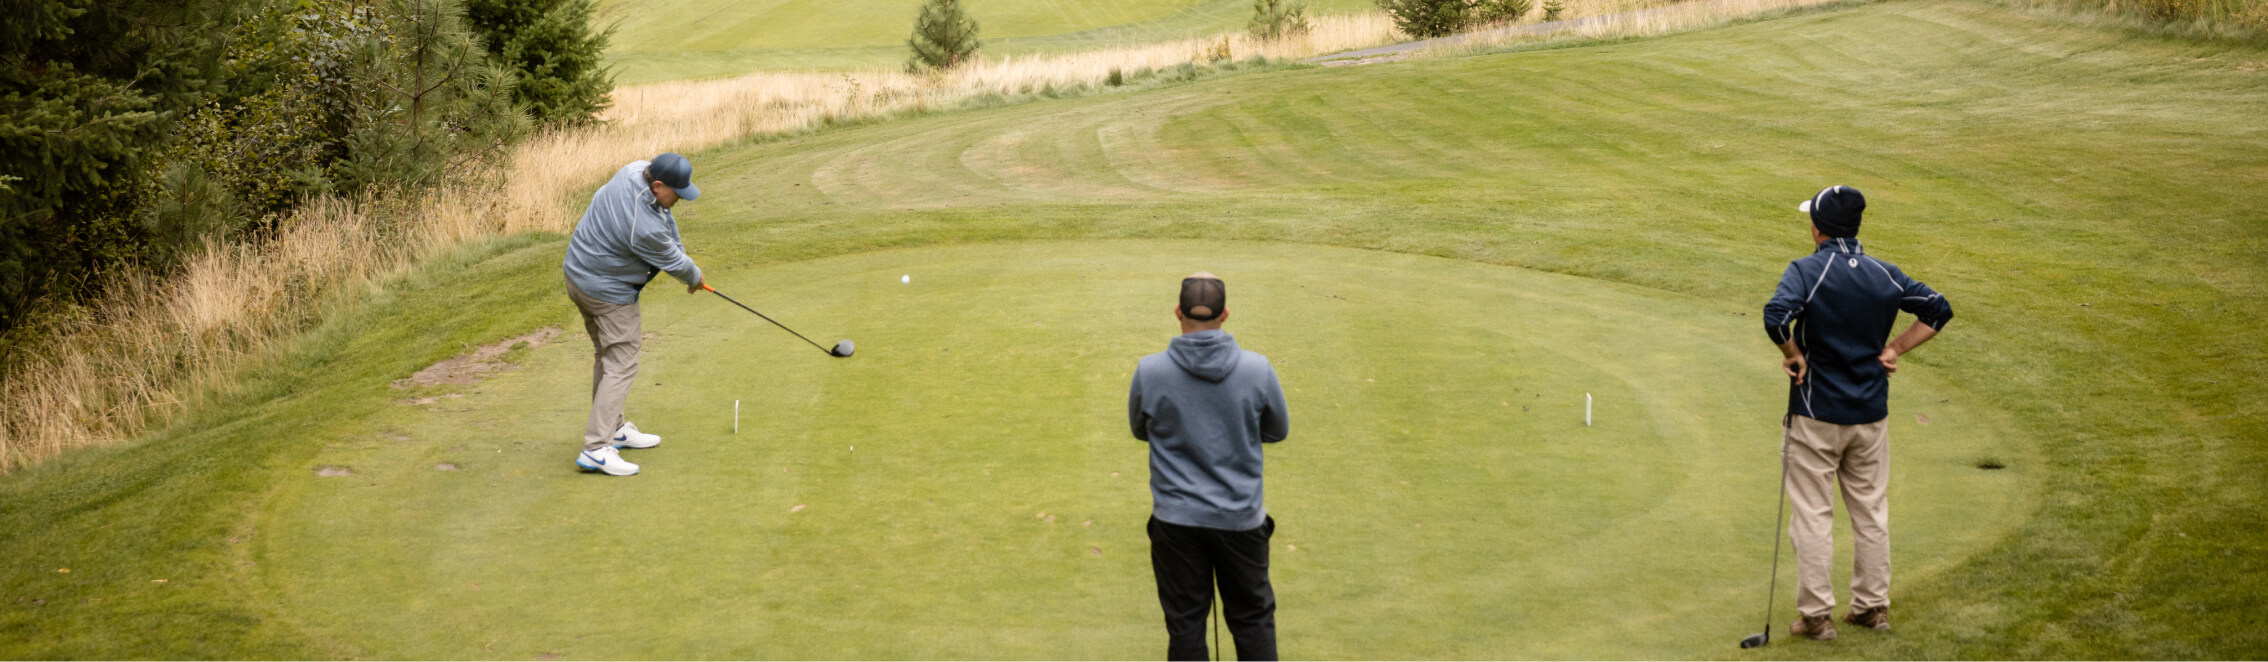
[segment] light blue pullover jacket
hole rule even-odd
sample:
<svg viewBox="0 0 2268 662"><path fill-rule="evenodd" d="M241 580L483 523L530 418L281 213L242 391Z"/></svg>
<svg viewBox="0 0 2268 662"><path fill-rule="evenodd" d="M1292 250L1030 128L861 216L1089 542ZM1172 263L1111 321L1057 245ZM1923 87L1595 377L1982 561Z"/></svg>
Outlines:
<svg viewBox="0 0 2268 662"><path fill-rule="evenodd" d="M684 251L672 211L661 208L644 175L649 162L640 159L625 166L595 192L589 206L572 235L563 266L567 280L589 297L605 302L625 305L636 303L640 291L656 273L665 271L690 286L701 282L701 271Z"/></svg>
<svg viewBox="0 0 2268 662"><path fill-rule="evenodd" d="M1137 439L1149 442L1153 515L1160 521L1186 526L1243 532L1263 525L1267 515L1262 498L1262 443L1279 442L1288 436L1288 414L1283 390L1266 356L1239 348L1230 334L1216 329L1175 336L1167 351L1140 359L1133 378L1128 402L1132 431Z"/></svg>

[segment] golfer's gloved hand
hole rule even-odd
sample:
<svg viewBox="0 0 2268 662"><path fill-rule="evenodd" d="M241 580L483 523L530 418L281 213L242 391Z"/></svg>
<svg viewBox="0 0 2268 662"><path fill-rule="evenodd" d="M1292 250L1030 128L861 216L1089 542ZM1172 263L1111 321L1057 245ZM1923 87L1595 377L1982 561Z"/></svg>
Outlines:
<svg viewBox="0 0 2268 662"><path fill-rule="evenodd" d="M687 294L694 294L703 290L706 285L705 273L699 277L697 282L688 286Z"/></svg>

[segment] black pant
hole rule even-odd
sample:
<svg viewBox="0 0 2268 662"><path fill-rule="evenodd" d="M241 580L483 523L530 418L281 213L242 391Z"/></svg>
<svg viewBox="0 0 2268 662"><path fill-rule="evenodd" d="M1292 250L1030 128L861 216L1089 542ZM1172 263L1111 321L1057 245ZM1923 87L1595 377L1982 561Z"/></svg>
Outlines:
<svg viewBox="0 0 2268 662"><path fill-rule="evenodd" d="M1224 606L1223 612L1233 638L1239 660L1278 660L1275 631L1275 598L1268 577L1269 542L1276 524L1270 516L1260 527L1242 532L1176 525L1152 518L1147 527L1152 544L1153 567L1169 636L1168 660L1207 660L1206 621L1212 606L1216 577Z"/></svg>

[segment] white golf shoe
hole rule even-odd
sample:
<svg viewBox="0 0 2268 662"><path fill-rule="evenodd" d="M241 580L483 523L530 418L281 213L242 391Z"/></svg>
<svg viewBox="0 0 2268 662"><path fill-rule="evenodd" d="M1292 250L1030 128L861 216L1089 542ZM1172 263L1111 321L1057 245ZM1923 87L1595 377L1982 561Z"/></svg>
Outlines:
<svg viewBox="0 0 2268 662"><path fill-rule="evenodd" d="M662 441L660 436L640 432L634 424L626 421L616 432L608 443L617 448L642 449L655 447Z"/></svg>
<svg viewBox="0 0 2268 662"><path fill-rule="evenodd" d="M616 476L627 476L639 473L639 466L622 459L617 449L610 446L593 451L589 450L583 451L576 461L577 466L586 471L594 471Z"/></svg>

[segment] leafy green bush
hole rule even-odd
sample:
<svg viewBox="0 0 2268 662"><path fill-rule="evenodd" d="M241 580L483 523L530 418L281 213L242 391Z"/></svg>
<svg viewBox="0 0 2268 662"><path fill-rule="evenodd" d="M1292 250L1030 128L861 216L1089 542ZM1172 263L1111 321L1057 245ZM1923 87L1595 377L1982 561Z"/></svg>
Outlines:
<svg viewBox="0 0 2268 662"><path fill-rule="evenodd" d="M1542 6L1545 12L1543 19L1545 21L1558 21L1565 8L1562 0L1545 0Z"/></svg>
<svg viewBox="0 0 2268 662"><path fill-rule="evenodd" d="M907 66L908 72L939 71L952 68L974 56L980 45L978 23L962 8L959 0L927 0L921 8L908 44L913 52Z"/></svg>
<svg viewBox="0 0 2268 662"><path fill-rule="evenodd" d="M1289 36L1304 35L1312 30L1312 25L1305 15L1307 10L1306 3L1299 0L1253 0L1254 14L1247 27L1251 35L1264 40L1273 40Z"/></svg>

